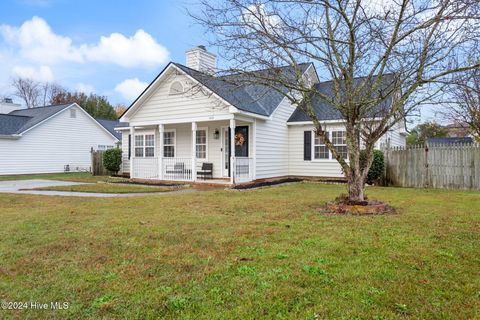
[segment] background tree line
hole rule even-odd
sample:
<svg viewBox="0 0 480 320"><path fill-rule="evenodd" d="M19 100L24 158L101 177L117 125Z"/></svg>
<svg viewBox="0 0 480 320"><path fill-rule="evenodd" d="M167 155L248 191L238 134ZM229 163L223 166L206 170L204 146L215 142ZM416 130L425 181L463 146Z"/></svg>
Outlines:
<svg viewBox="0 0 480 320"><path fill-rule="evenodd" d="M114 107L108 100L106 96L97 95L93 93L87 94L77 91L69 91L63 87L55 83L43 82L33 80L28 78L17 77L12 79L11 84L14 89L14 95L22 100L23 103L29 108L51 105L61 104L76 103L82 107L85 111L95 118L99 118L116 120L127 108L123 105L119 104Z"/></svg>

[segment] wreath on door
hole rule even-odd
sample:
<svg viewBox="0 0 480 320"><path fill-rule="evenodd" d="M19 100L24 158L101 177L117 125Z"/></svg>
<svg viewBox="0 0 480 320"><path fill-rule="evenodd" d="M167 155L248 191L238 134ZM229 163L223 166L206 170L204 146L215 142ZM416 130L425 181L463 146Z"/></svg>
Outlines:
<svg viewBox="0 0 480 320"><path fill-rule="evenodd" d="M239 146L243 146L245 142L245 138L243 134L241 133L236 133L235 136L235 145Z"/></svg>

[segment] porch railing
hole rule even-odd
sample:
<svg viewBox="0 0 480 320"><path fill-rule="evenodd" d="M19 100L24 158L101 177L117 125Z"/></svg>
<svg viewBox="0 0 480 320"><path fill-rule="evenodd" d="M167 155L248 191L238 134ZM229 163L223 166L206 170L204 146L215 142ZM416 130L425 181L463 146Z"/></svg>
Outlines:
<svg viewBox="0 0 480 320"><path fill-rule="evenodd" d="M146 158L142 158L132 157L130 161L133 161L133 173L132 177L139 179L160 179L159 175L158 164L158 158L156 157Z"/></svg>
<svg viewBox="0 0 480 320"><path fill-rule="evenodd" d="M184 181L193 181L192 168L192 158L163 158L162 160L163 180Z"/></svg>
<svg viewBox="0 0 480 320"><path fill-rule="evenodd" d="M235 157L234 162L234 171L235 183L239 183L252 181L253 179L253 158L243 157Z"/></svg>

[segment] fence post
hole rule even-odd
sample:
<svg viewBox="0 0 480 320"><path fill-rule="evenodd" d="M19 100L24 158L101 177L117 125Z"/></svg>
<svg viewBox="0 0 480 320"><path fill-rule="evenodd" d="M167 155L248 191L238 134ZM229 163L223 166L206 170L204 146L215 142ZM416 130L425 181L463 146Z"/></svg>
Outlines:
<svg viewBox="0 0 480 320"><path fill-rule="evenodd" d="M424 148L425 152L424 151L425 161L425 178L424 187L429 187L430 183L429 176L429 164L428 160L429 148L428 144L425 144Z"/></svg>

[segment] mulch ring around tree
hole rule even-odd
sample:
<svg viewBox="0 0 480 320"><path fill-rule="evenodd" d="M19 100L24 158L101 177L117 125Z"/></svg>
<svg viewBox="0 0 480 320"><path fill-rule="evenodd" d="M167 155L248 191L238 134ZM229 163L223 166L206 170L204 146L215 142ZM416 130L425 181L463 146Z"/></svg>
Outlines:
<svg viewBox="0 0 480 320"><path fill-rule="evenodd" d="M349 201L347 195L341 195L332 202L328 202L319 208L320 213L326 215L354 215L358 216L375 215L379 215L396 214L397 210L393 207L383 202L375 200L368 200L356 202Z"/></svg>

